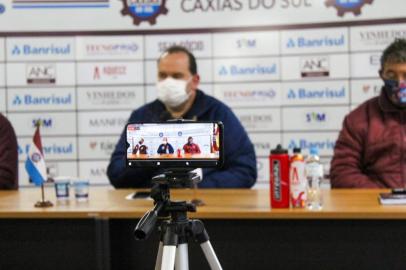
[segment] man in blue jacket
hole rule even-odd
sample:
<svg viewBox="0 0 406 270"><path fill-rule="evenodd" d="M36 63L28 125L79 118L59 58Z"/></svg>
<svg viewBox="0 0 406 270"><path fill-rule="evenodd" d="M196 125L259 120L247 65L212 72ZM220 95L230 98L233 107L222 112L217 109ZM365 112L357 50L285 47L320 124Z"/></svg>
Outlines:
<svg viewBox="0 0 406 270"><path fill-rule="evenodd" d="M218 100L197 89L200 80L197 70L195 57L185 48L178 46L173 46L166 50L158 60L158 78L157 89L158 97L155 101L151 102L132 112L128 123L139 122L154 122L180 118L201 121L222 121L224 125L224 165L221 169L203 168L203 180L199 183L199 187L212 188L248 188L254 185L257 176L255 152L253 146L241 124L229 107ZM107 173L112 185L117 188L142 187L151 187L151 178L157 174L157 170L146 168L126 168L125 158L126 154L126 131L124 129L109 162Z"/></svg>

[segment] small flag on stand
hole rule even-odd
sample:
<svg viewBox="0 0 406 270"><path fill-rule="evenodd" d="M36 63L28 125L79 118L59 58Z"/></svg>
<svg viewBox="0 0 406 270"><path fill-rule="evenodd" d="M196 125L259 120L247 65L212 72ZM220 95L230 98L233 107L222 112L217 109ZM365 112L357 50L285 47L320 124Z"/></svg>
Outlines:
<svg viewBox="0 0 406 270"><path fill-rule="evenodd" d="M53 205L50 201L45 201L44 196L44 183L47 179L46 167L43 153L40 132L40 126L37 122L35 132L33 137L33 141L32 141L27 154L27 159L25 165L26 170L29 176L32 180L37 186L41 186L42 194L42 201L38 201L35 205L35 207L49 207Z"/></svg>

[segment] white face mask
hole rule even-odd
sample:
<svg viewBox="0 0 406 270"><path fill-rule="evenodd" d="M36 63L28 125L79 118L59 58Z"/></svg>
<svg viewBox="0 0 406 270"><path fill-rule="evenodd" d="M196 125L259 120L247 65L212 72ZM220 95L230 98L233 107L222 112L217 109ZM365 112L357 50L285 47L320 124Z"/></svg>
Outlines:
<svg viewBox="0 0 406 270"><path fill-rule="evenodd" d="M169 77L164 80L157 82L156 86L158 91L158 99L162 102L169 107L174 108L184 103L189 97L189 93L186 92L186 88L189 81L174 79Z"/></svg>

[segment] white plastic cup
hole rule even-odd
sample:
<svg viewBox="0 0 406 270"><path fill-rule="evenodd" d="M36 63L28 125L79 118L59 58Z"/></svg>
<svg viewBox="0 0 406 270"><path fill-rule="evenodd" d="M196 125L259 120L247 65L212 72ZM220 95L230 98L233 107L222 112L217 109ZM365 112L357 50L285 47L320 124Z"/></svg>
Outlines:
<svg viewBox="0 0 406 270"><path fill-rule="evenodd" d="M73 181L73 184L75 197L78 202L84 202L88 201L89 197L89 180L82 179L78 179Z"/></svg>

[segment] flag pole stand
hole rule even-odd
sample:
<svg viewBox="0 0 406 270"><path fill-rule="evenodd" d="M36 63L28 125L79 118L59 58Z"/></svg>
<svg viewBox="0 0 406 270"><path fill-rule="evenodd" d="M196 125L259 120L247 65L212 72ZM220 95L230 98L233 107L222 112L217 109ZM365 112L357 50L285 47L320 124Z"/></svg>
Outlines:
<svg viewBox="0 0 406 270"><path fill-rule="evenodd" d="M42 182L41 186L42 200L37 202L36 202L34 206L40 208L52 207L53 206L52 202L48 201L49 200L45 201L44 190L44 185Z"/></svg>

